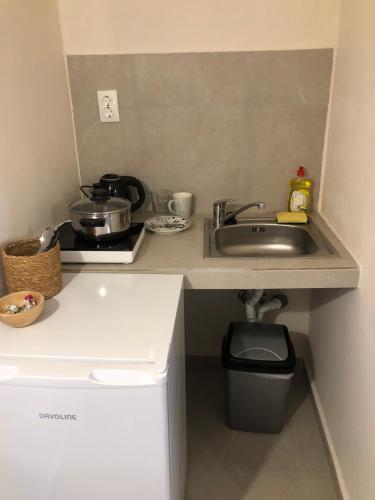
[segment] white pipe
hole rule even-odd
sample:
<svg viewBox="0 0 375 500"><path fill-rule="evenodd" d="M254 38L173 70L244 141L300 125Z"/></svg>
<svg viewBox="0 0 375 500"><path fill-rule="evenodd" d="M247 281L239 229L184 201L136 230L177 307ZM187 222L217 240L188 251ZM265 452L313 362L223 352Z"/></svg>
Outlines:
<svg viewBox="0 0 375 500"><path fill-rule="evenodd" d="M257 313L255 309L255 307L258 303L264 293L264 289L258 289L253 292L253 294L246 300L245 305L247 320L249 322L257 322L258 320Z"/></svg>
<svg viewBox="0 0 375 500"><path fill-rule="evenodd" d="M261 305L258 310L258 321L262 321L265 313L269 311L274 310L280 309L284 306L279 298L277 298L272 299L272 300Z"/></svg>

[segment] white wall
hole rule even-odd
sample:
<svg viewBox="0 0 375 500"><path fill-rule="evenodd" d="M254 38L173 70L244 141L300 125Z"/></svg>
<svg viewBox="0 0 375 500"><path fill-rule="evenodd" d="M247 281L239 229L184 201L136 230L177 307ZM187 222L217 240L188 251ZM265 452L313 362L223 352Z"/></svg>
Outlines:
<svg viewBox="0 0 375 500"><path fill-rule="evenodd" d="M339 0L154 0L59 0L63 35L66 54L154 53L175 52L270 50L334 47L336 36L337 15Z"/></svg>
<svg viewBox="0 0 375 500"><path fill-rule="evenodd" d="M0 244L8 240L31 236L44 227L65 217L67 203L77 197L78 177L74 144L74 137L58 14L56 2L49 0L10 0L1 2L0 29L0 58L1 76L0 81L1 103L0 138Z"/></svg>
<svg viewBox="0 0 375 500"><path fill-rule="evenodd" d="M375 361L375 290L375 236L374 225L375 145L375 4L373 0L343 0L341 16L331 115L328 137L325 181L322 199L322 212L326 219L356 257L361 267L360 290L342 292L334 291L314 292L311 322L311 344L314 362L315 387L326 421L336 456L346 497L355 500L369 500L375 498Z"/></svg>

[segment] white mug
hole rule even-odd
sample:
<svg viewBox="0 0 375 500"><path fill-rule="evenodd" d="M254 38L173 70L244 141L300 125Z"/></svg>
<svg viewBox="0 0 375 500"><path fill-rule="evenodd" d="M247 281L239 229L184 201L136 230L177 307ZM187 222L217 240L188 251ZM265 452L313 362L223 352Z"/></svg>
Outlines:
<svg viewBox="0 0 375 500"><path fill-rule="evenodd" d="M192 194L187 192L176 192L178 193L173 193L172 198L169 202L168 205L169 210L174 214L180 216L187 218L191 218L192 200Z"/></svg>

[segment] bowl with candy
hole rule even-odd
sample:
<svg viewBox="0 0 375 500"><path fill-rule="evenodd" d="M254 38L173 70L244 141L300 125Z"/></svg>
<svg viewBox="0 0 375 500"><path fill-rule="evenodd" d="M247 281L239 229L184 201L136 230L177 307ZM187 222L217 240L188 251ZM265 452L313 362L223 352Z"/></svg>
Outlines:
<svg viewBox="0 0 375 500"><path fill-rule="evenodd" d="M44 297L41 293L34 291L19 291L3 296L0 300L0 320L12 327L23 327L31 324L38 318L42 311L44 306Z"/></svg>

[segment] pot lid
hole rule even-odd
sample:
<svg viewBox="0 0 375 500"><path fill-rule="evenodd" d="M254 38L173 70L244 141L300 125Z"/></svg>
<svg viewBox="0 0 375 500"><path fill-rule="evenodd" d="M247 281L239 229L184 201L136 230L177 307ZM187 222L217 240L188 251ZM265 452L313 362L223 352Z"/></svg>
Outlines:
<svg viewBox="0 0 375 500"><path fill-rule="evenodd" d="M105 214L118 212L127 209L131 209L131 202L124 198L114 197L110 197L107 190L103 189L93 189L92 195L89 199L85 198L72 203L68 206L72 212L83 214L88 214L92 215L97 214Z"/></svg>

